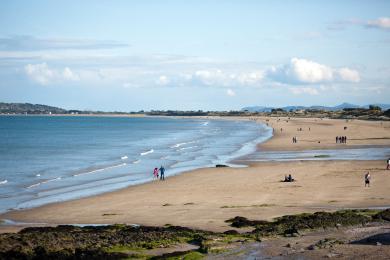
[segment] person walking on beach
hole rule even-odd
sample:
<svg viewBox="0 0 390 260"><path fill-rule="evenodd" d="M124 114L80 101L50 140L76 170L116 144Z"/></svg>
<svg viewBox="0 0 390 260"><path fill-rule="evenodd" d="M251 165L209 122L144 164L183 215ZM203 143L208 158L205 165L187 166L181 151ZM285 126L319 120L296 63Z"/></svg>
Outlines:
<svg viewBox="0 0 390 260"><path fill-rule="evenodd" d="M153 173L155 179L158 179L159 175L158 173L159 171L157 167L155 167Z"/></svg>
<svg viewBox="0 0 390 260"><path fill-rule="evenodd" d="M165 169L162 165L159 170L160 172L160 180L165 180Z"/></svg>
<svg viewBox="0 0 390 260"><path fill-rule="evenodd" d="M365 175L365 187L368 187L366 186L370 187L370 181L371 177L369 172L368 171Z"/></svg>
<svg viewBox="0 0 390 260"><path fill-rule="evenodd" d="M385 169L390 170L390 157L387 161L387 168Z"/></svg>

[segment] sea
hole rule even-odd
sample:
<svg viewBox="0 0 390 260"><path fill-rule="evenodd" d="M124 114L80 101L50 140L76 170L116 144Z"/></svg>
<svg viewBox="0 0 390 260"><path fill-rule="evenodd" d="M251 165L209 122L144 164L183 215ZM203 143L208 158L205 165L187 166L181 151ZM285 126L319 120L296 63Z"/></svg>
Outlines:
<svg viewBox="0 0 390 260"><path fill-rule="evenodd" d="M163 166L166 170L166 177L203 167L213 167L217 164L224 164L239 167L232 164L232 160L254 152L257 144L272 137L272 129L263 124L252 121L194 119L190 118L140 117L48 116L0 116L0 212L5 212L10 210L27 208L104 193L153 180L153 168Z"/></svg>

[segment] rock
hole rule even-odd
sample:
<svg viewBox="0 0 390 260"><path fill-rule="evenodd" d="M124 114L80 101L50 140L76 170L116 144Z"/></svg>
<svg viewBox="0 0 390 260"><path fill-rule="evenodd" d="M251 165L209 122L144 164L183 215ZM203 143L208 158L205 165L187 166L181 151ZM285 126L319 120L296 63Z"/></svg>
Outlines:
<svg viewBox="0 0 390 260"><path fill-rule="evenodd" d="M222 164L218 164L214 167L218 168L225 167L229 167L229 166Z"/></svg>
<svg viewBox="0 0 390 260"><path fill-rule="evenodd" d="M311 250L315 250L319 248L315 245L311 245L306 249Z"/></svg>
<svg viewBox="0 0 390 260"><path fill-rule="evenodd" d="M240 233L238 231L234 230L228 230L224 232L224 234L229 235L237 235Z"/></svg>
<svg viewBox="0 0 390 260"><path fill-rule="evenodd" d="M331 258L336 257L339 255L334 253L330 253L326 255L327 258Z"/></svg>
<svg viewBox="0 0 390 260"><path fill-rule="evenodd" d="M289 243L287 244L286 245L287 248L291 248L291 244Z"/></svg>
<svg viewBox="0 0 390 260"><path fill-rule="evenodd" d="M387 210L384 210L380 212L373 216L374 219L384 220L386 221L390 221L390 209L385 209Z"/></svg>
<svg viewBox="0 0 390 260"><path fill-rule="evenodd" d="M231 223L232 228L233 227L239 228L243 227L252 226L263 225L269 223L266 221L258 221L254 220L254 221L248 219L244 217L237 216L233 218L225 221L225 222L230 223Z"/></svg>
<svg viewBox="0 0 390 260"><path fill-rule="evenodd" d="M376 244L377 246L381 246L383 244L379 242L376 242Z"/></svg>

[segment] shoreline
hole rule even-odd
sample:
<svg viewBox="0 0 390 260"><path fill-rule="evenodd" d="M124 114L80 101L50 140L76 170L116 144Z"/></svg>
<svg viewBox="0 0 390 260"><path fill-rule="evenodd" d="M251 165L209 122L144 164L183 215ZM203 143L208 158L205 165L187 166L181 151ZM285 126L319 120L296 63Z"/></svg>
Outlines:
<svg viewBox="0 0 390 260"><path fill-rule="evenodd" d="M245 154L255 151L255 147L260 139L267 139L271 137L265 126L260 122L254 122L246 118L197 117L162 117L158 116L157 118L162 118L167 119L173 122L177 120L186 119L192 119L188 121L200 122L207 121L207 123L214 121L223 124L225 122L236 127L236 123L240 124L245 130L248 125L248 130L252 129L251 135L243 142L235 142L232 151L227 152L219 151L220 156L214 157L208 153L202 153L208 156L208 160L200 160L195 163L181 164L168 169L168 174L165 176L173 176L199 169L213 167L218 164L224 164L235 167L246 166L242 164L238 165L233 165L231 161ZM3 205L11 205L3 208L1 213L5 213L14 210L39 207L46 204L55 203L78 199L106 193L122 189L136 185L139 185L153 181L152 177L148 175L134 181L127 181L125 179L107 184L103 183L104 180L116 180L116 176L104 179L104 175L95 178L103 178L93 181L102 181L97 187L98 191L91 190L84 192L80 189L76 190L77 194L72 194L68 192L60 193L53 196L33 197L18 202L18 205L5 204ZM95 167L86 167L79 171L73 174L64 175L46 180L47 179L40 180L24 186L27 189L58 179L69 179L69 177L83 175L115 167L137 163L133 160L127 160L127 155L123 158L114 162L98 165ZM123 175L132 175L132 169L130 168L123 171ZM178 164L183 161L178 157L173 165ZM254 130L265 128L258 133ZM172 139L173 144L180 142ZM142 158L143 153L140 154L138 161ZM244 121L248 123L240 123L239 120ZM177 144L173 146L168 146L171 148L176 147ZM185 143L179 143L179 146L183 145ZM126 152L119 154L128 154ZM48 185L47 189L51 189Z"/></svg>
<svg viewBox="0 0 390 260"><path fill-rule="evenodd" d="M250 163L247 168L204 168L185 172L179 175L169 177L165 183L155 182L136 185L115 191L84 198L63 202L49 204L35 208L8 212L0 215L1 218L25 222L36 222L52 224L77 223L133 223L145 225L166 225L173 219L175 223L169 224L180 224L191 227L198 227L213 230L223 230L227 228L221 221L226 216L234 213L238 215L243 212L251 216L257 212L268 211L260 215L267 219L286 214L299 213L305 210L313 212L308 205L280 205L280 202L274 203L264 194L258 194L252 185L251 179L244 178L247 182L242 183L243 187L235 187L233 180L243 174L252 176L257 181L256 171L268 174L263 178L270 178L280 180L289 169L299 168L303 165L302 171L306 177L310 177L306 171L321 165L327 168L332 168L337 171L340 165L357 168L360 177L365 168L374 169L382 174L380 169L381 161L306 161L298 161L296 162L274 162ZM209 182L217 181L217 189L226 194L232 193L236 196L241 193L249 193L232 205L221 205L221 203L234 202L221 197L213 203L206 203L204 194L196 195L196 191L200 193L205 192L201 186L210 187ZM361 207L390 205L390 199L386 192L381 195L373 194L373 198L378 196L378 200L371 200L364 202L351 200L348 205ZM289 139L290 130L285 128L285 136L281 134L276 135L260 146L262 150L277 147L280 143ZM208 221L204 219L198 223L192 224L184 217L179 217L178 212L192 214L185 214L189 219L193 219L202 214L210 214L210 210L221 212L212 215ZM157 192L167 198L165 203L147 197ZM121 211L124 205L135 210L141 210L140 214L134 214L128 211L116 213L111 211ZM163 216L168 221L160 221L149 216L163 211ZM142 203L128 202L129 196L142 197ZM71 209L71 214L61 222L60 214L54 212L65 212ZM299 182L290 185L293 191L305 187ZM178 188L183 185L187 187L196 186L193 193ZM299 181L302 177L300 172L294 172L294 176L298 176ZM260 177L259 189L265 188ZM84 207L91 208L88 212L82 212ZM278 172L270 174L264 168ZM371 122L368 126L364 122L362 126L372 128ZM347 205L341 200L333 203ZM343 179L343 175L339 172L336 177ZM300 149L307 148L308 144L299 146ZM314 203L310 203L312 207L321 206ZM219 191L208 196L220 195ZM354 143L346 145L353 149ZM169 185L172 190L166 189L165 184ZM257 118L256 121L264 122L262 118ZM387 179L383 179L382 184L388 183ZM378 132L367 131L371 134L377 134ZM260 200L253 195L264 197ZM181 201L181 203L172 202L168 200ZM286 197L282 195L274 194L273 196ZM330 173L322 171L323 176ZM275 186L280 192L282 187ZM175 198L184 195L184 199ZM322 206L329 204L322 201ZM245 191L246 187L250 187L249 191ZM339 149L346 148L338 145ZM228 174L223 178L221 174ZM275 180L270 182L275 185ZM252 117L245 120L253 120ZM390 127L386 123L385 128ZM199 182L199 178L205 180ZM292 146L288 143L287 148ZM4 229L4 225L0 230Z"/></svg>

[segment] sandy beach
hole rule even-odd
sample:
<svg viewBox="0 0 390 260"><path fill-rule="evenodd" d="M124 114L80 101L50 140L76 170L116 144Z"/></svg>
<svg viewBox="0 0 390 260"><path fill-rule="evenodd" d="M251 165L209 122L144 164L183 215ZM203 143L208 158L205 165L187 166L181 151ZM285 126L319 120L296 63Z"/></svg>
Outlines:
<svg viewBox="0 0 390 260"><path fill-rule="evenodd" d="M322 149L333 149L360 148L390 146L390 122L386 121L341 120L312 118L287 118L270 117L266 118L255 119L267 124L274 129L274 137L264 143L258 145L260 150L299 150ZM347 136L347 144L336 144L336 136ZM297 137L297 143L292 143L292 137Z"/></svg>
<svg viewBox="0 0 390 260"><path fill-rule="evenodd" d="M282 215L323 210L334 210L344 208L359 208L390 206L390 171L385 170L386 166L384 161L296 161L294 162L269 162L252 164L246 168L204 168L168 178L164 181L157 181L91 197L43 206L36 208L9 212L0 216L0 218L29 223L61 224L90 223L122 223L159 226L171 224L216 231L232 229L224 221L237 215L255 219L271 219ZM356 147L390 146L390 122L350 121L341 120L256 118L275 128L275 136L265 143L259 145L259 149L278 150L295 150ZM345 135L349 138L347 144L335 144L334 138L338 135ZM372 177L371 187L364 187L364 175L369 170ZM280 182L286 174L291 174L297 181L290 183ZM298 138L297 145L290 141L294 135ZM12 230L12 227L2 227L3 232ZM302 127L302 131L296 130Z"/></svg>

